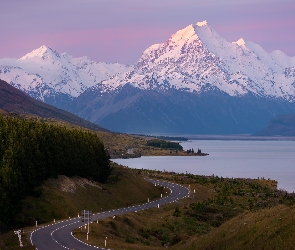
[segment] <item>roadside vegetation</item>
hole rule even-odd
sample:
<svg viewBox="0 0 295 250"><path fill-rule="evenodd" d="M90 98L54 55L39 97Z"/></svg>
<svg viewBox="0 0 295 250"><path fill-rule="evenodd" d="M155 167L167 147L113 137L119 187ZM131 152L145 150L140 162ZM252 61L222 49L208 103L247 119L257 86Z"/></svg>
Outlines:
<svg viewBox="0 0 295 250"><path fill-rule="evenodd" d="M294 209L295 195L276 189L277 181L261 179L243 179L223 178L216 176L201 176L146 170L133 169L132 172L137 176L145 176L177 182L190 188L191 192L190 197L173 204L136 213L118 216L114 219L110 218L98 223L92 223L89 237L90 243L99 246L104 246L104 241L107 236L108 247L115 249L163 249L168 247L174 249L273 249L266 247L276 243L275 249L288 249L294 241L295 214ZM85 233L79 229L74 232L76 237L85 240ZM292 216L288 222L288 213L292 213Z"/></svg>
<svg viewBox="0 0 295 250"><path fill-rule="evenodd" d="M95 212L142 203L148 200L159 198L161 193L166 194L166 190L156 187L145 181L143 177L162 179L188 186L191 192L189 197L172 204L135 213L121 215L91 224L88 243L103 247L107 236L107 248L122 250L149 249L154 250L170 248L175 249L287 249L294 245L295 227L295 200L294 195L276 188L277 181L261 179L241 179L223 178L216 176L202 176L137 169L131 169L114 164L112 173L108 181L103 184L76 177L70 178L63 176L49 179L41 187L41 194L39 198L29 197L22 203L22 216L34 218L43 223L75 216L83 209L88 209ZM17 236L11 231L1 236L0 249L18 249L11 247L5 248L2 246L18 246ZM74 231L74 236L86 241L86 230L82 228ZM36 227L25 228L24 238L29 242L29 232Z"/></svg>
<svg viewBox="0 0 295 250"><path fill-rule="evenodd" d="M30 232L36 229L35 223L38 222L38 226L42 226L55 221L76 217L83 209L90 210L94 212L99 212L122 207L144 203L149 199L152 200L158 198L164 192L162 188L158 186L156 187L150 183L146 182L141 176L135 176L129 169L122 167L117 167L115 163L112 167L113 170L107 182L101 183L90 181L84 178L76 177L68 177L61 175L56 178L50 178L46 181L37 189L39 193L38 199L34 196L27 196L20 205L18 215L30 220L27 227L19 227L14 230L19 229L25 230L22 236L25 247L21 249L36 249L30 246ZM0 249L20 249L18 239L12 230L8 232L0 232Z"/></svg>

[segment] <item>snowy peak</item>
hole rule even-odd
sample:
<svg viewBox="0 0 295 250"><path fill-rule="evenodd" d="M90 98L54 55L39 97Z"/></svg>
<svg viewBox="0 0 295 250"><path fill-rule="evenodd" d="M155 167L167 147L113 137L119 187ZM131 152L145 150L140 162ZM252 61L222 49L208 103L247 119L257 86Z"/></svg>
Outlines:
<svg viewBox="0 0 295 250"><path fill-rule="evenodd" d="M179 45L185 43L189 40L198 40L206 42L213 38L220 37L210 26L207 22L208 21L204 21L200 22L197 22L196 26L192 24L176 32L168 41L172 42L179 43Z"/></svg>
<svg viewBox="0 0 295 250"><path fill-rule="evenodd" d="M39 58L45 61L49 61L48 60L52 61L60 60L60 56L58 52L52 49L51 48L44 45L42 45L42 46L37 49L36 49L31 52L20 58L20 60L27 60Z"/></svg>
<svg viewBox="0 0 295 250"><path fill-rule="evenodd" d="M178 43L185 42L192 37L193 37L197 38L196 33L194 29L193 25L190 25L185 28L181 30L180 30L170 37L172 38L167 41L169 42Z"/></svg>
<svg viewBox="0 0 295 250"><path fill-rule="evenodd" d="M240 38L238 41L234 42L236 44L240 46L245 46L246 44L243 38Z"/></svg>
<svg viewBox="0 0 295 250"><path fill-rule="evenodd" d="M229 49L228 42L219 35L207 22L208 21L202 21L204 22L198 22L195 26L194 25L195 31L200 41L202 42L203 46L207 48L210 52L216 54L214 55L218 56L221 54L219 53L223 54L222 52Z"/></svg>
<svg viewBox="0 0 295 250"><path fill-rule="evenodd" d="M201 22L197 22L197 24L196 25L200 27L205 26L209 25L208 24L206 20L205 20Z"/></svg>

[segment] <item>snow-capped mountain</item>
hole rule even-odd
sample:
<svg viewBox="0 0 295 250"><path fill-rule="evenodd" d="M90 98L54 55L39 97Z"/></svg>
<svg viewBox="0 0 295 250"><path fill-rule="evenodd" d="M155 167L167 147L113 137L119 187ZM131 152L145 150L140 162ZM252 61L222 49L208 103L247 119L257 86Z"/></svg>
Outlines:
<svg viewBox="0 0 295 250"><path fill-rule="evenodd" d="M295 57L290 57L279 51L268 53L257 44L240 39L235 42L227 42L204 21L194 25L190 25L174 34L164 43L153 45L145 50L138 62L131 66L130 70L95 85L73 100L69 110L89 120L112 130L124 132L155 133L252 133L264 127L270 119L279 114L295 112Z"/></svg>
<svg viewBox="0 0 295 250"><path fill-rule="evenodd" d="M295 57L290 57L279 51L267 52L260 46L252 42L241 39L230 43L223 38L204 20L194 25L190 25L174 34L164 43L152 45L144 51L139 61L130 66L115 64L97 63L86 57L74 58L65 53L61 54L47 47L43 46L19 59L0 59L0 78L36 98L65 109L109 129L122 132L155 133L253 133L266 126L269 120L278 115L286 113L295 113Z"/></svg>
<svg viewBox="0 0 295 250"><path fill-rule="evenodd" d="M266 96L276 98L282 98L291 102L295 100L295 79L294 75L295 69L295 57L289 57L280 51L275 51L271 53L267 53L258 45L252 42L245 42L242 38L235 42L228 42L212 29L206 21L199 22L195 25L190 25L171 36L169 40L164 43L154 45L145 50L139 60L130 71L103 82L101 87L107 90L114 89L127 83L142 89L156 89L165 91L171 89L175 89L185 91L198 93L212 89L217 89L232 96L240 96L250 93L261 96Z"/></svg>
<svg viewBox="0 0 295 250"><path fill-rule="evenodd" d="M59 54L57 51L43 45L39 48L27 54L19 59L0 59L0 78L15 87L27 93L35 98L51 104L57 104L57 96L70 99L78 96L88 88L95 85L103 80L108 79L117 74L127 71L129 67L125 65L117 63L111 64L94 62L94 61L87 57L74 58L66 53Z"/></svg>

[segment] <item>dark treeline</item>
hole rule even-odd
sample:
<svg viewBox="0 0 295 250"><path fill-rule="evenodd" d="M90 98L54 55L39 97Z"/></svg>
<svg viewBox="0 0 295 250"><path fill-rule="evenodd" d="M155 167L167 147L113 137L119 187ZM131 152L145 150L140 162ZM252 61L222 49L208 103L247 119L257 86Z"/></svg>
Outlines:
<svg viewBox="0 0 295 250"><path fill-rule="evenodd" d="M182 142L183 141L188 141L188 138L184 137L167 136L162 136L150 135L138 134L134 134L134 135L146 137L151 137L156 138L162 140L178 141Z"/></svg>
<svg viewBox="0 0 295 250"><path fill-rule="evenodd" d="M15 217L22 199L27 195L34 194L35 188L41 185L43 181L51 177L57 177L58 175L79 176L102 182L106 181L111 171L109 161L109 156L105 149L103 144L99 139L96 134L88 131L77 129L69 129L65 127L53 125L46 123L30 120L31 121L9 117L4 117L0 115L0 217L0 227L11 226L15 224Z"/></svg>
<svg viewBox="0 0 295 250"><path fill-rule="evenodd" d="M147 142L147 146L150 146L159 148L172 149L183 150L183 148L179 143L175 142L168 141L156 139L152 139L154 140L148 140Z"/></svg>

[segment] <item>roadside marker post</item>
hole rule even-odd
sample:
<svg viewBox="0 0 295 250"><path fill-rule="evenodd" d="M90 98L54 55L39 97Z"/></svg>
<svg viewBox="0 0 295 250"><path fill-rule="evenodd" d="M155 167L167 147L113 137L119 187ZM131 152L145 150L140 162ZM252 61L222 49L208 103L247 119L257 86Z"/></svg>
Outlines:
<svg viewBox="0 0 295 250"><path fill-rule="evenodd" d="M20 243L20 247L24 247L23 246L21 239L21 230L18 230L13 232L18 235L19 243Z"/></svg>

